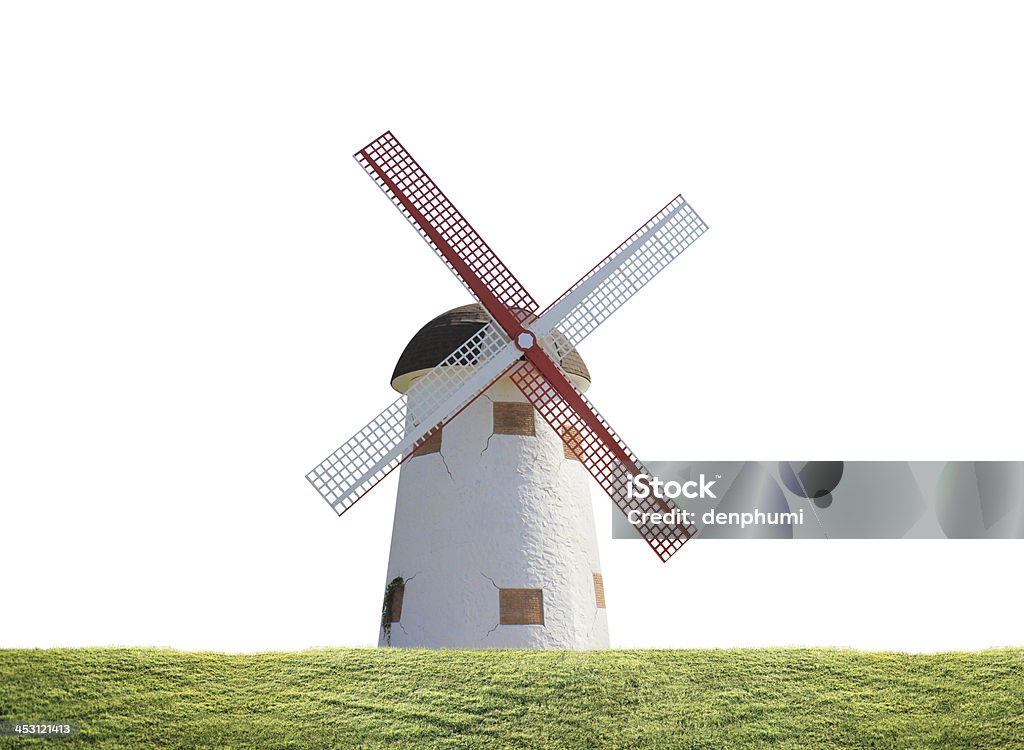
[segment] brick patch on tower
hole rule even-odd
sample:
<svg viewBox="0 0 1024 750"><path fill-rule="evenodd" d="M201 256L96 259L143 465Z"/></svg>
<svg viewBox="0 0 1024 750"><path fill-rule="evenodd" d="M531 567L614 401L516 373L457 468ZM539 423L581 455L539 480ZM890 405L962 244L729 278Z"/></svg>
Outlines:
<svg viewBox="0 0 1024 750"><path fill-rule="evenodd" d="M606 608L604 585L603 584L603 577L601 573L593 573L593 579L596 603L597 608Z"/></svg>
<svg viewBox="0 0 1024 750"><path fill-rule="evenodd" d="M499 623L505 625L544 624L543 589L511 588L500 588L499 593Z"/></svg>
<svg viewBox="0 0 1024 750"><path fill-rule="evenodd" d="M429 435L415 452L416 456L440 452L442 440L442 430L440 427Z"/></svg>
<svg viewBox="0 0 1024 750"><path fill-rule="evenodd" d="M534 408L531 404L518 402L501 402L495 401L493 405L493 424L494 434L519 435L535 436Z"/></svg>
<svg viewBox="0 0 1024 750"><path fill-rule="evenodd" d="M580 431L575 427L571 425L565 425L562 429L563 450L565 458L572 460L578 460L578 453L581 449L582 441L582 437Z"/></svg>

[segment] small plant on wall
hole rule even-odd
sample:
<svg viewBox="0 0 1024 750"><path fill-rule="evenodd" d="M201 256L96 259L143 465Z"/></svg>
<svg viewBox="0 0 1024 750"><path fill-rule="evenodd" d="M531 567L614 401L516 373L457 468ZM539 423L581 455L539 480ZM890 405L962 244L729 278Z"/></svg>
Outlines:
<svg viewBox="0 0 1024 750"><path fill-rule="evenodd" d="M381 626L384 633L386 645L391 646L391 626L393 622L398 622L401 615L401 607L404 596L405 579L399 576L388 583L385 589L382 611Z"/></svg>

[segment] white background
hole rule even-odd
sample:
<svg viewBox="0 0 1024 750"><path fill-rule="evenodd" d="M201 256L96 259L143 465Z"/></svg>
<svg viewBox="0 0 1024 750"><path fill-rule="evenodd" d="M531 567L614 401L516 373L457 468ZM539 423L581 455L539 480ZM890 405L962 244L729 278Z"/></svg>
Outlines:
<svg viewBox="0 0 1024 750"><path fill-rule="evenodd" d="M394 475L339 520L306 483L304 473L394 397L387 384L401 348L426 319L470 299L350 157L385 129L393 129L543 305L680 191L712 226L708 234L584 344L594 401L636 452L649 459L1024 459L1021 344L1022 204L1021 20L1011 6L863 3L846 12L813 3L644 6L465 5L388 3L356 11L339 4L4 4L0 14L0 379L0 646L151 645L236 651L371 644L376 638L395 494ZM694 543L665 566L642 544L611 540L607 500L593 487L615 646L706 647L811 644L922 651L1022 644L1021 542Z"/></svg>

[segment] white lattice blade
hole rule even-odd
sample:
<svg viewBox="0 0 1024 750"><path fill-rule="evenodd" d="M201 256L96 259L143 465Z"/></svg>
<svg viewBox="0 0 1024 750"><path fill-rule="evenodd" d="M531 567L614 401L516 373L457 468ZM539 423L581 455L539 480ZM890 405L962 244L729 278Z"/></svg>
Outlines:
<svg viewBox="0 0 1024 750"><path fill-rule="evenodd" d="M682 197L678 196L549 307L530 328L548 352L559 361L631 297L663 270L691 244L706 231L707 226Z"/></svg>
<svg viewBox="0 0 1024 750"><path fill-rule="evenodd" d="M521 353L495 325L487 324L438 365L414 383L403 395L307 474L307 479L339 514L343 512L399 464L436 427L452 417L518 360Z"/></svg>
<svg viewBox="0 0 1024 750"><path fill-rule="evenodd" d="M430 429L451 417L454 412L451 408L454 399L458 399L458 409L469 402L478 392L467 392L476 386L481 390L516 361L522 353L495 323L488 323L437 366L416 381L406 392L409 402L409 427Z"/></svg>
<svg viewBox="0 0 1024 750"><path fill-rule="evenodd" d="M406 420L406 396L402 395L307 474L306 478L329 504L340 514L400 463L403 456L402 447L407 443Z"/></svg>

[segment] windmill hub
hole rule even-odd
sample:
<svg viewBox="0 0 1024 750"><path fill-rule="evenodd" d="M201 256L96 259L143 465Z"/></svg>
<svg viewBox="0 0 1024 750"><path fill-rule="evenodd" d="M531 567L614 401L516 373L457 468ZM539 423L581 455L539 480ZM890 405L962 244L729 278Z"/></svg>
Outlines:
<svg viewBox="0 0 1024 750"><path fill-rule="evenodd" d="M532 334L526 331L519 334L516 341L518 348L524 351L528 350L535 344L535 340Z"/></svg>

